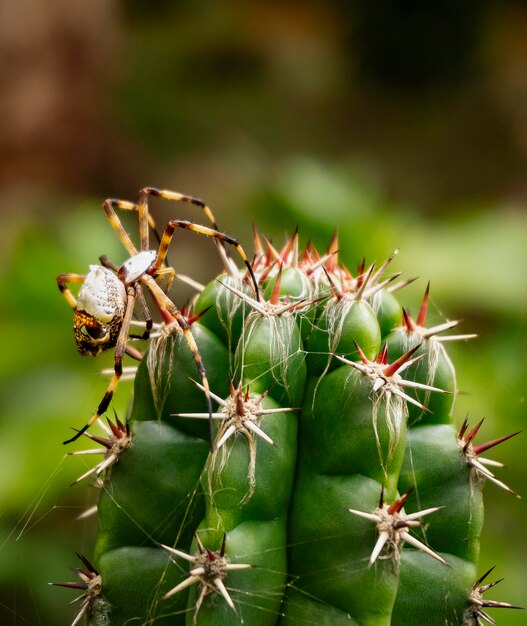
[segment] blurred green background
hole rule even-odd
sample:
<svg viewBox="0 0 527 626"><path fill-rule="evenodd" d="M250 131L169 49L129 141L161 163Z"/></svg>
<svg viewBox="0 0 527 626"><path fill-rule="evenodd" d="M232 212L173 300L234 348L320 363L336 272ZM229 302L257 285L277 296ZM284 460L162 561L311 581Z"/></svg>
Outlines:
<svg viewBox="0 0 527 626"><path fill-rule="evenodd" d="M95 490L85 485L68 486L86 468L88 461L67 456L61 441L89 418L106 388L98 370L111 366L111 355L94 360L77 356L71 331L71 312L54 285L57 273L82 272L103 253L121 263L124 254L99 205L106 196L133 199L141 185L161 186L203 197L215 209L220 225L251 249L250 231L253 220L278 243L299 223L302 237L325 247L334 228L340 229L342 258L353 266L363 258L382 260L399 247L394 269L421 278L401 294L402 303L414 313L429 278L434 320L463 319L460 332L478 332L478 340L450 346L461 390L455 420L486 418L481 440L522 429L525 417L527 270L527 6L521 2L493 0L377 2L367 1L263 1L77 0L9 0L0 5L0 181L2 185L0 279L3 340L0 387L0 624L23 626L68 624L72 618L71 595L46 583L74 578L67 566L77 566L75 551L90 554L95 521L77 521L76 516L96 501ZM496 564L495 576L506 579L487 596L525 606L527 515L525 504L490 484L486 487L486 520L479 571ZM211 243L182 232L176 239L170 260L180 270L204 282L220 268ZM524 434L497 448L492 457L508 464L498 476L523 495L527 463ZM201 221L191 208L152 203L159 223L175 216ZM527 623L522 611L493 611L501 626ZM124 416L131 392L130 383L122 383L114 404ZM177 285L179 305L189 295Z"/></svg>

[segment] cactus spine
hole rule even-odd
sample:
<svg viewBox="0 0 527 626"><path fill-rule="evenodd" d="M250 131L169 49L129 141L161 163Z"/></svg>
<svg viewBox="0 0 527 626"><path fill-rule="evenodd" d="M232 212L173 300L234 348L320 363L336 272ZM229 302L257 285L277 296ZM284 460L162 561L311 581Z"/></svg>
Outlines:
<svg viewBox="0 0 527 626"><path fill-rule="evenodd" d="M110 422L105 438L86 433L104 447L105 460L90 472L102 488L98 507L99 529L94 559L83 559L81 610L92 626L128 624L298 626L313 624L376 626L426 624L472 626L488 618L486 608L511 605L483 599L484 577L478 578L479 537L483 522L482 486L486 478L511 491L492 474L482 452L513 435L483 445L473 443L481 423L471 429L466 421L458 433L451 422L456 385L454 368L444 347L444 334L455 322L426 328L427 290L416 322L401 307L395 295L407 282L387 273L392 257L379 267L361 265L354 275L338 261L336 237L322 256L310 245L299 255L296 233L279 252L255 235L255 256L252 265L259 291L222 251L227 270L208 284L183 313L201 354L216 411L209 415L205 394L180 325L167 314L137 370L133 404L128 422ZM215 426L212 450L207 421L212 417Z"/></svg>

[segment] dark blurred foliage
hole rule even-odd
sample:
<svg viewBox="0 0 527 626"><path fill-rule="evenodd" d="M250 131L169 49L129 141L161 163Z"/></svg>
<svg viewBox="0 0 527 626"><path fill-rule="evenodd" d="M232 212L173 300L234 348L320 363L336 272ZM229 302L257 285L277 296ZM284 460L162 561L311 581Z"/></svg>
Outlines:
<svg viewBox="0 0 527 626"><path fill-rule="evenodd" d="M460 3L455 0L438 0L434 2L421 2L417 0L402 0L391 2L361 0L354 2L336 2L345 24L350 24L346 38L350 55L356 57L360 83L378 84L383 89L399 92L412 92L419 94L427 90L438 91L448 88L455 88L483 70L480 50L490 10L497 3L492 0L470 0Z"/></svg>
<svg viewBox="0 0 527 626"><path fill-rule="evenodd" d="M527 149L527 4L510 0L352 1L273 1L67 0L10 0L0 3L0 181L2 188L0 243L0 305L4 342L0 384L2 411L0 446L0 623L65 625L73 616L67 592L47 587L47 581L68 579L76 550L90 554L95 524L74 520L97 497L92 488L67 486L87 467L80 458L66 457L61 442L73 427L85 423L107 385L97 372L111 365L111 354L95 361L77 356L71 335L71 313L53 284L59 272L82 272L104 252L119 263L125 257L99 206L104 197L133 198L142 185L158 185L205 197L216 210L219 223L248 247L252 219L278 243L299 223L302 235L323 247L338 226L343 259L353 266L364 256L379 260L401 247L395 269L423 278L400 297L414 312L428 277L432 282L433 307L437 320L463 318L462 332L479 332L480 340L452 347L463 394L458 398L456 420L470 410L473 420L486 417L487 438L521 429L525 418L527 271L526 165ZM497 563L496 575L507 577L493 597L524 605L525 506L489 485L481 571ZM213 245L180 234L170 255L171 264L200 280L207 280L220 267ZM499 476L521 493L527 468L521 435L494 455L508 464ZM193 209L155 202L152 209L161 225L170 216L199 219ZM131 386L123 382L114 405L125 416ZM523 623L521 611L498 615L501 626ZM188 295L180 291L175 295L180 305Z"/></svg>

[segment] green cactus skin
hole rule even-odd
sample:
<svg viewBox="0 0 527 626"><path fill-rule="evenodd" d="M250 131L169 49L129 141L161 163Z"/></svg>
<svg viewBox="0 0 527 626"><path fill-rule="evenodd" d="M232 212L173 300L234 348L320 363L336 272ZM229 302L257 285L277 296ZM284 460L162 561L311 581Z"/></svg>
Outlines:
<svg viewBox="0 0 527 626"><path fill-rule="evenodd" d="M394 330L400 326L402 311L401 306L397 299L391 292L386 289L382 289L374 295L372 302L372 307L377 319L381 333L382 340L388 337Z"/></svg>
<svg viewBox="0 0 527 626"><path fill-rule="evenodd" d="M330 359L329 354L336 354L350 358L359 359L355 343L360 346L368 358L373 358L379 353L381 337L379 325L371 307L367 302L344 299L331 300L324 309L309 337L306 347L309 354L308 365L311 375L318 375L327 370L338 366L334 359Z"/></svg>
<svg viewBox="0 0 527 626"><path fill-rule="evenodd" d="M471 626L475 608L469 599L477 576L479 540L483 522L482 478L471 461L475 453L451 425L456 385L454 368L441 343L425 328L423 308L414 324L382 277L388 262L377 272L361 268L355 278L338 262L336 238L323 258L310 246L300 258L296 234L281 251L263 249L258 240L253 268L261 286L258 300L244 278L223 274L205 286L194 305L201 317L191 327L205 366L214 402L215 445L211 453L206 398L198 384L194 359L181 333L168 327L151 344L137 371L131 419L131 444L105 473L99 504L99 528L94 561L102 580L102 592L89 600L91 626L149 625L232 626L242 623L254 626L423 626ZM449 393L419 387L429 385Z"/></svg>
<svg viewBox="0 0 527 626"><path fill-rule="evenodd" d="M464 614L467 603L467 594L477 576L475 566L471 563L451 555L439 553L449 563L447 567L415 550L403 550L401 556L401 577L397 599L392 614L392 626L399 626L438 626L464 624Z"/></svg>
<svg viewBox="0 0 527 626"><path fill-rule="evenodd" d="M237 289L249 294L251 289L239 279L224 273L217 277L215 281L210 282L198 296L195 307L197 312L206 311L200 321L202 325L206 327L233 351L240 338L247 311L247 306L229 287Z"/></svg>
<svg viewBox="0 0 527 626"><path fill-rule="evenodd" d="M405 329L397 330L388 338L388 349L391 356L396 358L411 349L419 346L414 356L423 358L412 366L405 375L407 379L430 385L451 393L448 394L439 394L428 391L414 390L409 393L427 407L427 412L413 405L409 404L409 425L420 424L431 424L450 423L452 415L456 389L456 380L454 367L443 345L433 338L424 339L416 332L408 333Z"/></svg>

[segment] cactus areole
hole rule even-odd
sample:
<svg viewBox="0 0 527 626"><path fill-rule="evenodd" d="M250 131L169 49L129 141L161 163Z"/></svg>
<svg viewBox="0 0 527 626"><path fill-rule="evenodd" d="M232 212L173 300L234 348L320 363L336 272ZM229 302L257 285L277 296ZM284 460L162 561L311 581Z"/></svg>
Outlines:
<svg viewBox="0 0 527 626"><path fill-rule="evenodd" d="M179 310L177 321L164 309L135 372L135 391L129 416L109 419L104 434L84 433L98 445L103 459L78 479L93 480L100 490L95 554L82 557L77 581L57 584L82 590L72 624L85 620L92 626L148 625L353 626L470 626L495 622L487 610L518 607L483 596L493 586L478 569L479 539L483 523L482 485L488 481L517 495L494 474L497 463L480 455L512 435L486 443L476 443L481 424L454 427L455 371L444 342L467 335L445 335L457 322L427 327L428 288L415 321L399 304L400 292L409 281L390 271L393 256L379 266L362 264L353 272L339 261L337 238L321 254L310 244L301 252L296 233L278 250L255 232L253 261L239 270L221 240L215 240L226 270L203 287L193 282L197 292L191 304ZM195 368L198 353L207 378Z"/></svg>

